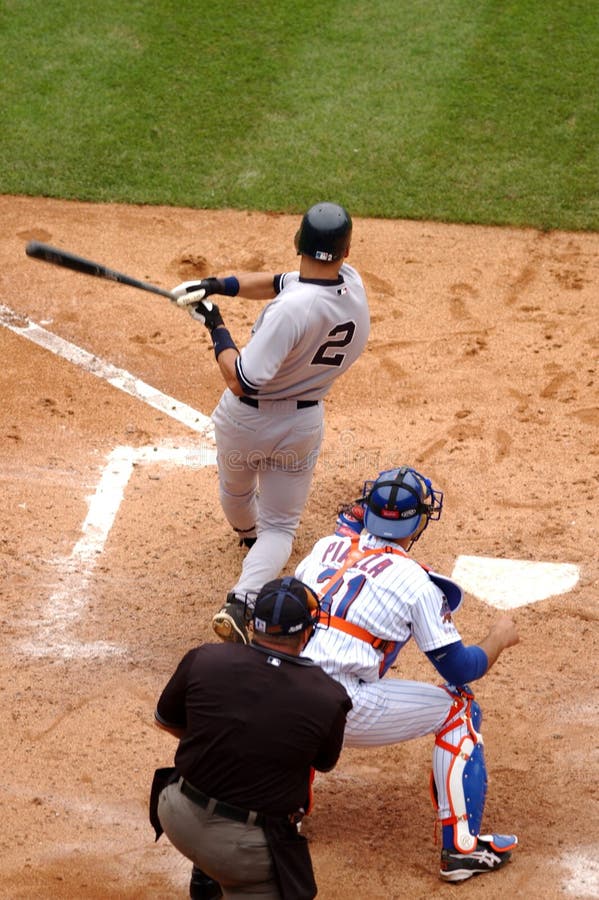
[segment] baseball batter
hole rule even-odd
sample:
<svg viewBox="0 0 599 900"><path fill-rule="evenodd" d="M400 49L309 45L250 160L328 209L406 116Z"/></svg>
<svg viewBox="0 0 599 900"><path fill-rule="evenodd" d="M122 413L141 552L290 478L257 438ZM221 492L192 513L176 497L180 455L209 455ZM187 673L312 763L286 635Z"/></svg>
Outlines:
<svg viewBox="0 0 599 900"><path fill-rule="evenodd" d="M500 616L479 645L464 646L452 618L462 601L461 587L421 565L407 554L430 520L440 519L443 493L433 489L430 481L411 468L404 466L380 473L376 480L365 483L362 499L340 515L335 533L318 541L309 556L298 565L295 576L320 593L322 609L321 620L307 652L311 658L345 687L354 705L346 724L345 745L356 747L379 746L434 734L432 785L443 833L440 878L451 883L496 870L507 862L518 839L514 835L480 834L487 783L480 724L483 717L469 684L485 675L503 650L519 642L516 628L510 617ZM411 637L446 682L443 686L390 678L381 680Z"/></svg>
<svg viewBox="0 0 599 900"><path fill-rule="evenodd" d="M239 579L228 592L226 605L213 617L213 628L222 639L247 642L246 615L252 608L244 602L280 573L291 552L293 539L307 499L323 436L323 400L336 380L356 361L367 343L370 325L368 305L363 283L357 271L345 261L350 249L353 222L345 209L337 204L321 202L307 210L295 238L296 251L301 258L299 270L282 274L248 273L184 283L172 291L184 302L186 293L194 292L188 309L211 333L217 363L227 386L213 414L217 451L220 499L226 518L248 550ZM204 298L218 294L270 301L261 312L253 328L250 342L239 352L217 306ZM199 290L204 296L197 303Z"/></svg>

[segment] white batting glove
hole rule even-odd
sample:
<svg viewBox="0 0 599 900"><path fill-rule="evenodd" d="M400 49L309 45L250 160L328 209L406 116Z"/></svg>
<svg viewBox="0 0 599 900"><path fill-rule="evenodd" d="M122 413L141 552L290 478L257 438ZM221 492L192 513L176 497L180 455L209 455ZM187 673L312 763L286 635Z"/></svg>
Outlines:
<svg viewBox="0 0 599 900"><path fill-rule="evenodd" d="M174 288L171 292L176 299L177 305L185 307L195 303L213 294L218 294L233 297L238 295L239 291L239 282L236 276L230 276L223 278L218 278L211 276L197 281L190 281L184 282Z"/></svg>
<svg viewBox="0 0 599 900"><path fill-rule="evenodd" d="M184 308L203 299L207 294L207 289L206 280L201 281L187 281L182 283L171 289L171 293L175 299L177 305Z"/></svg>

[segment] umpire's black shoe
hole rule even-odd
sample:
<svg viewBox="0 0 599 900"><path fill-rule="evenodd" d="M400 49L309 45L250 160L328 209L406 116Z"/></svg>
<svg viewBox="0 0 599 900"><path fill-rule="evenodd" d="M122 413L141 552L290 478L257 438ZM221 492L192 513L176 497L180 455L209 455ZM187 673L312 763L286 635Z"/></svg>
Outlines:
<svg viewBox="0 0 599 900"><path fill-rule="evenodd" d="M191 879L189 889L189 895L192 900L219 900L223 895L219 884L200 869L194 865L192 871Z"/></svg>
<svg viewBox="0 0 599 900"><path fill-rule="evenodd" d="M221 640L229 642L249 643L249 638L247 630L247 620L246 605L244 601L238 599L234 593L229 593L225 604L221 610L213 616L212 623L212 627L214 631Z"/></svg>
<svg viewBox="0 0 599 900"><path fill-rule="evenodd" d="M476 849L467 855L456 850L443 849L441 855L440 877L444 882L459 882L476 875L495 871L507 863L511 857L511 851L517 844L517 837L513 835L479 835Z"/></svg>

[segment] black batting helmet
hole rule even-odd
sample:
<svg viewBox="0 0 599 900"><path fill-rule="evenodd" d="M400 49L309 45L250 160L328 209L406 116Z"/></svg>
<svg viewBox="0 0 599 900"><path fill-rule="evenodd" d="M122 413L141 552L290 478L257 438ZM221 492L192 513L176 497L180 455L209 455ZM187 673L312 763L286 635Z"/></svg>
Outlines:
<svg viewBox="0 0 599 900"><path fill-rule="evenodd" d="M322 202L314 205L304 214L300 228L295 237L295 244L298 255L306 255L323 262L328 262L344 258L351 242L352 224L351 217L344 207L334 203Z"/></svg>

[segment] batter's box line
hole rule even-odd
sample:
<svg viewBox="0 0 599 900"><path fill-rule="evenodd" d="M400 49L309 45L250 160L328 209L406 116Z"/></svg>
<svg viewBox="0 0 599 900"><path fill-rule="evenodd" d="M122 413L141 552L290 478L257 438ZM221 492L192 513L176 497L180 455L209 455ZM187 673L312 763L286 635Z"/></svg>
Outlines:
<svg viewBox="0 0 599 900"><path fill-rule="evenodd" d="M20 648L30 656L57 656L63 658L94 658L126 654L126 647L102 641L84 643L68 634L85 614L88 604L88 589L94 569L103 552L107 539L123 500L125 490L136 465L159 463L180 466L204 467L216 463L216 452L213 445L201 443L192 447L176 447L167 444L138 447L119 446L110 453L94 494L87 498L89 502L88 512L82 526L81 535L69 556L55 563L63 582L59 588L51 594L38 620L30 623L35 636L20 643Z"/></svg>
<svg viewBox="0 0 599 900"><path fill-rule="evenodd" d="M129 373L48 331L5 305L0 303L0 325L20 336L44 348L95 376L105 380L113 386L201 434L207 441L214 441L214 430L211 418L163 393Z"/></svg>

